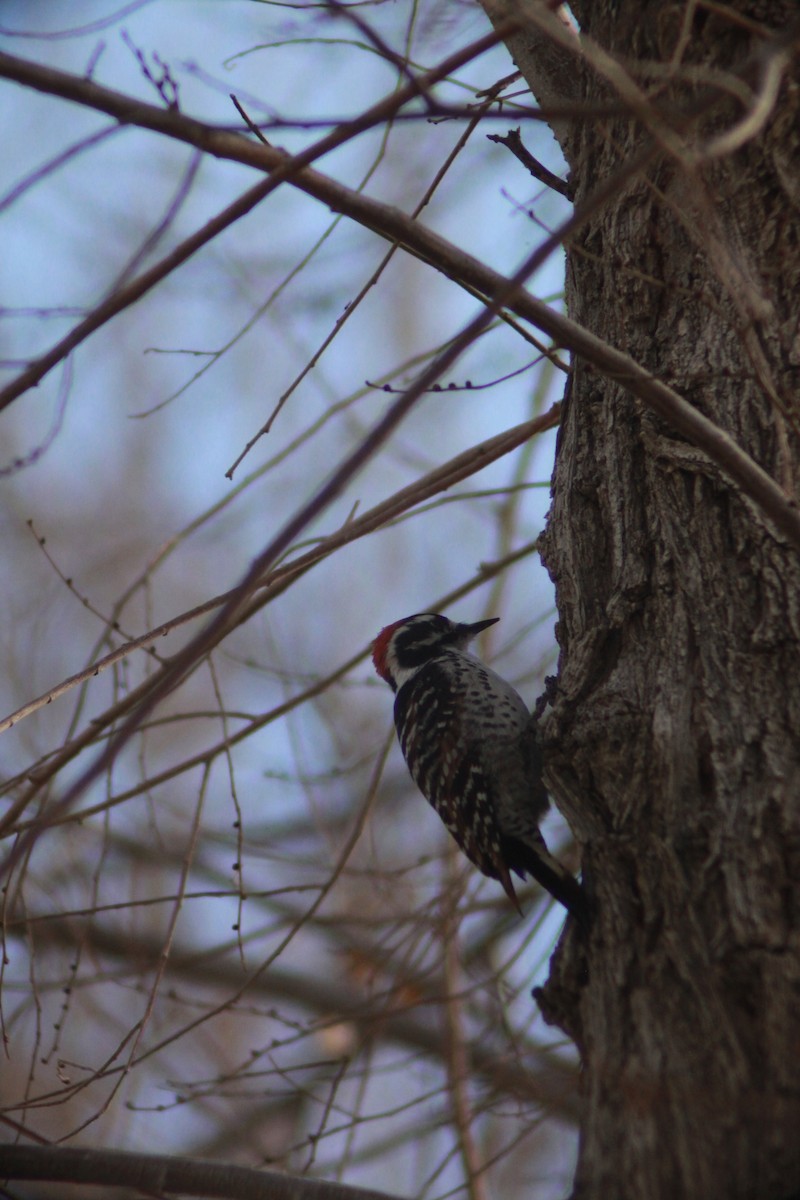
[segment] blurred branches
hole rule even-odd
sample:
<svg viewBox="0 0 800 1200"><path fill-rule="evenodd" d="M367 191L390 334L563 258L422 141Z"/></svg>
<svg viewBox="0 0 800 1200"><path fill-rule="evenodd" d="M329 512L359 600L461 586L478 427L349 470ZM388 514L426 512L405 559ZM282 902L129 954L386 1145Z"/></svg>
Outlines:
<svg viewBox="0 0 800 1200"><path fill-rule="evenodd" d="M279 1173L163 1155L129 1154L117 1151L91 1151L52 1147L24 1147L0 1145L0 1161L12 1179L59 1181L78 1184L134 1187L150 1193L213 1197L223 1200L327 1200L385 1200L387 1193L310 1180L298 1180Z"/></svg>
<svg viewBox="0 0 800 1200"><path fill-rule="evenodd" d="M310 1196L319 1180L374 1184L398 1171L390 1191L430 1196L514 1174L537 1146L554 1173L568 1171L579 1110L573 1052L545 1029L529 1002L532 977L544 970L557 920L536 888L520 893L533 918L525 927L463 862L452 863L387 738L391 706L365 669L373 632L407 608L450 607L471 596L507 615L506 638L493 647L533 692L552 657L551 596L535 557L559 393L552 381L569 370L559 344L531 329L531 305L556 313L519 286L559 248L560 232L520 253L506 232L514 270L459 249L464 186L485 207L483 121L543 115L475 76L505 29L463 38L417 70L413 27L357 15L383 73L364 79L352 118L330 119L354 99L346 55L321 36L281 46L275 97L261 97L258 54L239 56L232 23L221 59L236 65L240 128L206 65L177 58L166 6L153 5L78 64L69 38L47 46L36 63L0 50L1 76L22 131L31 104L47 105L42 149L12 153L0 216L21 248L32 235L15 309L1 312L9 338L2 388L15 571L3 719L4 960L0 969L0 1018L8 1051L0 1118L11 1136L37 1143L69 1139L85 1149L47 1165L48 1177L214 1193L205 1157L279 1166ZM342 81L314 114L279 127L331 132L288 150L264 142L263 110L312 63L342 64ZM276 1187L272 1176L219 1172L221 1195ZM53 433L28 447L65 364ZM538 598L515 596L515 570L530 571ZM270 449L234 487L235 467ZM98 1146L144 1153L111 1161ZM49 205L45 229L36 229L37 204ZM315 34L320 13L296 15Z"/></svg>
<svg viewBox="0 0 800 1200"><path fill-rule="evenodd" d="M125 23L53 31L40 13L29 59L0 49L0 82L10 121L0 216L5 234L2 387L8 564L3 593L2 769L3 919L0 1014L6 1051L0 1111L8 1136L42 1145L0 1149L10 1173L183 1193L245 1195L333 1196L359 1183L422 1199L563 1194L573 1170L580 1101L575 1049L544 1023L529 995L545 975L560 921L534 886L523 891L524 924L494 887L447 851L438 825L412 787L390 736L390 698L368 669L369 644L380 626L409 612L466 605L505 618L481 649L534 702L556 660L553 591L538 558L564 383L577 368L637 402L658 469L679 459L752 500L791 545L800 545L800 517L787 489L646 356L632 357L625 337L603 339L562 310L562 254L565 246L622 281L656 270L591 241L598 219L669 165L687 177L763 130L791 59L768 42L763 72L701 69L676 59L668 90L655 63L620 63L548 11L492 12L493 30L471 9L429 2L404 11L385 6L126 6ZM578 135L606 137L611 119L643 131L634 149L576 187L544 123L558 129L568 150ZM547 78L547 104L536 108L510 67L504 41L524 46ZM573 85L580 69L603 79L606 93L588 106ZM577 870L574 844L556 815L547 840ZM737 260L714 243L715 262L733 289ZM734 120L704 136L721 103L739 105ZM42 1144L75 1139L77 1157ZM248 1168L267 1163L289 1174L275 1177ZM746 332L755 374L760 348ZM241 1164L216 1170L203 1156ZM251 473L230 482L247 455Z"/></svg>
<svg viewBox="0 0 800 1200"><path fill-rule="evenodd" d="M0 54L0 75L85 103L121 120L180 138L213 155L271 171L270 177L245 195L207 231L203 231L145 278L130 286L130 292L111 304L111 311L97 313L61 345L0 392L0 408L6 406L39 379L88 333L141 295L213 235L265 198L278 184L287 181L435 266L450 278L483 294L489 303L508 308L623 385L705 453L765 510L779 530L800 548L800 518L790 498L728 434L629 357L520 289L526 275L516 284L500 276L396 211L355 193L309 169L308 164L335 147L341 138L352 136L389 115L392 105L403 101L394 97L294 158L267 145L250 143L239 135L201 125L173 110L146 106L87 81L61 77ZM621 189L627 178L643 169L660 145L657 140L597 190L553 238L553 249ZM441 65L424 87L494 43L491 35Z"/></svg>

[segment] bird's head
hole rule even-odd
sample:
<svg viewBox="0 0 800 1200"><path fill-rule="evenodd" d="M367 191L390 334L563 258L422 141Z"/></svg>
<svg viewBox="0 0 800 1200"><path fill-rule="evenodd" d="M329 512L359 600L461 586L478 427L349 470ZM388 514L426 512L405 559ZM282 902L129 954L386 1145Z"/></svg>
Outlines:
<svg viewBox="0 0 800 1200"><path fill-rule="evenodd" d="M386 681L395 692L428 662L451 650L464 651L476 635L500 619L494 618L470 624L453 622L443 615L434 613L420 613L406 617L383 628L373 642L372 651L373 662L378 675Z"/></svg>

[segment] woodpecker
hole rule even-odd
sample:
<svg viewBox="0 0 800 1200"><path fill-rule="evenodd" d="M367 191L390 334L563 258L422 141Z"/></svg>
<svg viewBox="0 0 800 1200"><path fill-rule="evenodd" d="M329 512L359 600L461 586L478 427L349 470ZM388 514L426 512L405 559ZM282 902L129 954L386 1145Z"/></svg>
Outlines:
<svg viewBox="0 0 800 1200"><path fill-rule="evenodd" d="M531 876L585 925L588 906L582 886L548 851L538 825L550 803L541 776L541 759L533 721L520 695L508 683L469 652L468 647L477 634L497 622L498 617L471 624L456 623L435 612L410 615L383 628L372 645L373 666L395 693L394 718L400 746L413 779L468 858L484 875L498 880L517 909L521 911L509 872Z"/></svg>

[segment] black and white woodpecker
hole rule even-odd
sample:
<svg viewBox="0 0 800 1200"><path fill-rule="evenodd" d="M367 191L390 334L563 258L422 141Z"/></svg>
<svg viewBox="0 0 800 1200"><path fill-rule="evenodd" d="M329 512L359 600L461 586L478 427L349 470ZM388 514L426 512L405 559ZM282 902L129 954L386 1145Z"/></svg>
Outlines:
<svg viewBox="0 0 800 1200"><path fill-rule="evenodd" d="M532 877L584 925L589 915L582 886L548 851L538 825L550 803L541 776L541 758L533 721L517 690L467 650L476 635L499 619L495 618L471 624L456 623L437 613L411 615L385 627L373 642L372 657L377 672L395 692L394 717L400 745L412 778L472 863L484 874L499 881L518 910L519 905L509 872Z"/></svg>

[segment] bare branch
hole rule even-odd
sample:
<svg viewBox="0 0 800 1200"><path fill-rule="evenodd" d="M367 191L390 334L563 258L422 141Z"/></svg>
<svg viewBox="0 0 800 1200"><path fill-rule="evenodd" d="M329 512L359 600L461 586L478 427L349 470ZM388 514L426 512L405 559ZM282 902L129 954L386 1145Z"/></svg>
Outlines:
<svg viewBox="0 0 800 1200"><path fill-rule="evenodd" d="M440 1062L447 1049L439 1021L430 1014L448 1002L446 990L437 995L429 988L410 1005L402 998L408 991L402 981L385 992L362 993L327 974L317 977L273 965L268 973L249 983L246 995L270 1002L280 998L309 1010L323 1022L355 1021L364 1042L376 1038L405 1045ZM557 1054L526 1041L524 1049L525 1068L517 1060L505 1061L491 1044L472 1039L469 1048L472 1069L503 1099L539 1104L571 1123L578 1120L582 1107L574 1067ZM157 963L162 950L161 942L129 932L123 941L116 931L98 924L55 918L39 931L39 940L73 945L77 931L95 951L116 960ZM218 988L230 995L241 990L242 974L239 963L210 962L204 957L175 948L169 957L168 978L203 988ZM109 1074L119 1072L120 1066L109 1067Z"/></svg>
<svg viewBox="0 0 800 1200"><path fill-rule="evenodd" d="M704 451L765 512L780 533L800 549L800 512L784 490L722 429L628 356L529 294L483 264L393 208L356 193L304 165L309 155L322 154L321 144L294 159L283 152L153 106L147 105L70 75L0 54L0 75L96 107L123 120L188 141L213 154L271 171L280 169L281 177L335 210L344 213L389 240L395 241L457 282L465 282L482 292L497 308L502 304L537 326L560 345L568 348L643 401L676 431ZM619 189L620 181L644 166L659 149L652 143L638 158L599 190L560 231L556 242L571 232ZM0 407L21 393L16 382L0 393ZM452 70L452 58L440 68Z"/></svg>
<svg viewBox="0 0 800 1200"><path fill-rule="evenodd" d="M560 406L556 405L542 416L514 427L464 452L345 525L309 551L275 570L262 586L270 594L260 596L254 608L243 620L284 589L287 583L341 547L377 530L387 523L501 458L534 436L558 425ZM0 734L79 685L124 659L137 650L145 648L189 622L209 613L231 599L234 589L207 601L124 644L9 715L0 721ZM92 723L93 736L97 737L110 721L123 714L115 707L113 713L95 718ZM0 835L8 827L6 814L0 825ZM48 764L44 776L52 778L52 764ZM35 772L37 782L43 782L39 772ZM59 768L65 764L59 755ZM152 679L144 686L152 686Z"/></svg>
<svg viewBox="0 0 800 1200"><path fill-rule="evenodd" d="M562 106L578 100L580 94L579 79L574 50L578 47L577 31L568 16L566 6L551 0L482 0L482 6L496 27L506 22L511 14L519 19L521 28L505 38L514 60L530 89L544 109L556 112ZM571 157L572 122L552 116L549 123L567 160Z"/></svg>
<svg viewBox="0 0 800 1200"><path fill-rule="evenodd" d="M530 173L539 181L568 199L572 198L571 189L568 183L558 177L535 158L525 146L522 140L519 127L515 130L511 129L506 135L487 135L487 140L506 146Z"/></svg>
<svg viewBox="0 0 800 1200"><path fill-rule="evenodd" d="M0 1160L4 1178L11 1180L42 1180L119 1187L134 1187L152 1194L177 1193L192 1196L216 1197L220 1200L387 1200L386 1193L224 1163L208 1162L177 1156L137 1154L113 1151L47 1146L1 1145Z"/></svg>

